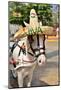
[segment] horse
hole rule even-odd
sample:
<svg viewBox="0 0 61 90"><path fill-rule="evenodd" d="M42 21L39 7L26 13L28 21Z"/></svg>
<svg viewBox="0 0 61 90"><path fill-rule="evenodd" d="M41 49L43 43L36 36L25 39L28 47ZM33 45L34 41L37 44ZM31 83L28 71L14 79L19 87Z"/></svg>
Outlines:
<svg viewBox="0 0 61 90"><path fill-rule="evenodd" d="M18 86L20 87L24 87L24 81L26 85L26 87L30 87L31 85L33 73L36 66L36 65L40 66L45 64L46 59L45 50L45 35L41 35L37 34L38 35L29 35L25 37L21 38L13 44L12 48L11 49L12 54L11 63L12 63L14 67L14 72L15 70L18 80Z"/></svg>

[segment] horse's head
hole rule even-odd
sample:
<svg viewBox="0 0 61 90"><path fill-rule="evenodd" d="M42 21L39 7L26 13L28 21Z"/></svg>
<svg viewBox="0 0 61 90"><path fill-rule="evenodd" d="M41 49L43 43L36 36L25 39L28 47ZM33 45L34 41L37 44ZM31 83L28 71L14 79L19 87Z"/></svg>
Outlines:
<svg viewBox="0 0 61 90"><path fill-rule="evenodd" d="M46 38L43 35L42 36L41 35L28 36L28 40L30 45L30 48L35 58L35 59L40 67L42 64L44 64L46 60L46 56L45 56L45 45L44 45L45 44L45 40L44 39ZM31 53L31 52L30 52ZM32 54L31 55L32 55Z"/></svg>
<svg viewBox="0 0 61 90"><path fill-rule="evenodd" d="M27 45L27 53L29 53L31 57L35 57L36 59L35 60L37 60L38 63L38 65L41 65L45 63L46 57L45 57L45 43L44 42L45 42L45 38L44 35L39 35L39 34L36 34L36 35L28 35L26 36L26 41L25 41ZM21 34L21 31L20 30L15 35L16 38L17 38L17 36L19 36L19 35L22 36L20 35ZM22 33L24 31L24 29L22 28ZM26 30L25 30L26 31ZM20 33L19 32L20 32ZM23 41L23 40L22 41ZM34 60L34 59L33 60Z"/></svg>

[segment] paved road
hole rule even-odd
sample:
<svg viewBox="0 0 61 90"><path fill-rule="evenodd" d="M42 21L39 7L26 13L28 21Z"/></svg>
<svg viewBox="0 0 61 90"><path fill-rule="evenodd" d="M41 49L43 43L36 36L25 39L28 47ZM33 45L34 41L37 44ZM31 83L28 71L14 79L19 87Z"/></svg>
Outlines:
<svg viewBox="0 0 61 90"><path fill-rule="evenodd" d="M32 86L44 86L48 85L46 86L51 85L58 85L59 83L59 62L58 49L59 46L57 41L53 42L46 42L46 52L47 60L45 65L40 67L37 66L35 69L33 76L32 82ZM11 88L16 87L18 87L17 80L13 79L11 75L10 76L10 81L9 79L10 83L9 87Z"/></svg>
<svg viewBox="0 0 61 90"><path fill-rule="evenodd" d="M59 72L58 74L59 70L59 55L57 54L59 54L58 50L59 52L59 47L58 49L59 45L57 41L53 42L46 42L46 52L47 60L45 66L39 67L36 68L34 72L33 79L33 83L32 81L34 87L35 85L38 86L52 85L58 85L59 83Z"/></svg>

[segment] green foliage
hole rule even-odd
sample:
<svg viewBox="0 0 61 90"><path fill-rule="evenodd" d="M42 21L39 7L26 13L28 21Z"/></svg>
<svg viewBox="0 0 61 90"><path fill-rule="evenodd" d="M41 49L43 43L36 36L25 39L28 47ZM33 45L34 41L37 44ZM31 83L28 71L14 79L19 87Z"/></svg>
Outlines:
<svg viewBox="0 0 61 90"><path fill-rule="evenodd" d="M23 20L24 21L25 21L29 23L29 19L30 11L31 9L35 9L38 16L38 20L43 22L41 23L44 25L52 25L52 8L51 10L52 6L49 4L41 4L33 3L35 4L31 3L27 3L13 2L9 2L9 22L13 24L20 24L24 26ZM22 15L20 16L13 16L13 12L19 13Z"/></svg>
<svg viewBox="0 0 61 90"><path fill-rule="evenodd" d="M53 26L59 26L59 12L53 12Z"/></svg>
<svg viewBox="0 0 61 90"><path fill-rule="evenodd" d="M43 32L41 28L39 27L35 29L31 28L30 27L27 33L27 35L32 35L40 33L44 34L43 33Z"/></svg>

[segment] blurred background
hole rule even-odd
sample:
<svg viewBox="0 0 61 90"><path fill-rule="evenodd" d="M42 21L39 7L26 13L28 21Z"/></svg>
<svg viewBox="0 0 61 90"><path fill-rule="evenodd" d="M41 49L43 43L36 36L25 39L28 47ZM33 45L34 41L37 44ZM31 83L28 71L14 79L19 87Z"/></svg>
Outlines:
<svg viewBox="0 0 61 90"><path fill-rule="evenodd" d="M29 19L30 11L32 8L35 9L38 16L39 23L41 20L42 24L42 25L53 26L56 31L59 32L59 21L60 15L59 10L60 12L60 8L59 4L45 4L37 3L39 4L35 3L26 3L14 2L10 1L8 4L8 8L9 14L8 18L9 20L9 35L12 36L13 36L15 32L19 29L20 26L25 26L24 23L25 20L28 24L29 23Z"/></svg>

